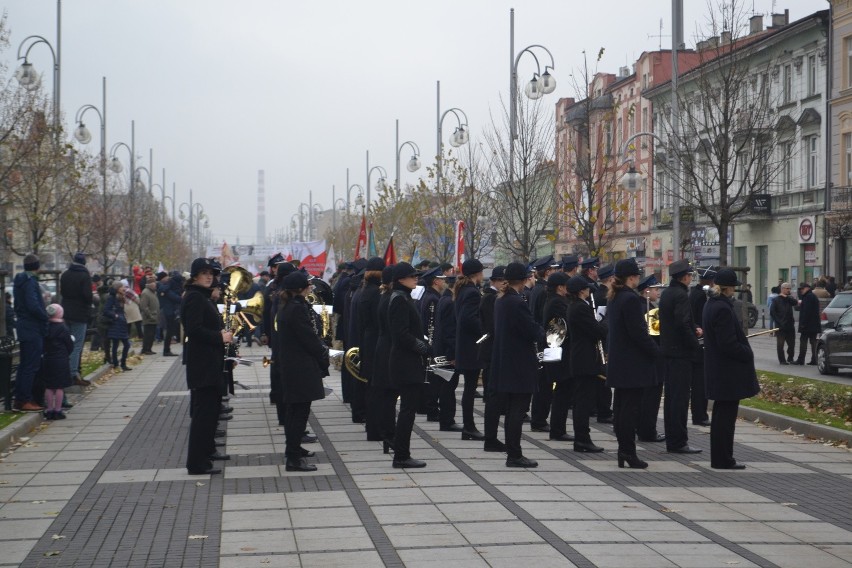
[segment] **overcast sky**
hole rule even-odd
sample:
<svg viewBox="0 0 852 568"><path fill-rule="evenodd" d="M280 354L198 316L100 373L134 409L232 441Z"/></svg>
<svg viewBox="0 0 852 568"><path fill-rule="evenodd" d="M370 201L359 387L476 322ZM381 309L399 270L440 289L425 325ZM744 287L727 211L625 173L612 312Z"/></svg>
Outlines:
<svg viewBox="0 0 852 568"><path fill-rule="evenodd" d="M108 144L130 141L130 122L136 120L136 151L147 168L149 148L153 148L155 181L159 183L164 166L168 190L176 182L178 202L201 201L215 237L245 244L255 242L257 170L266 170L267 234L285 226L312 190L314 202L330 209L333 185L344 198L347 167L351 183L366 184L365 152L369 149L371 165L382 165L393 179L395 166L394 120L400 120L400 142L412 140L422 148L424 167L436 154L436 81L441 80L441 108L460 107L469 116L472 143L484 142L482 134L509 92L509 9L515 7L515 51L540 43L554 53L557 87L548 102L574 95L567 76L580 66L584 49L594 56L602 46L607 50L599 70L616 73L619 66L630 65L643 51L658 49L660 19L666 36L670 33L670 0L596 0L430 0L424 3L399 0L63 0L62 5L62 107L68 125L82 104L101 105L101 76L108 77ZM16 49L25 36L37 34L56 44L56 0L4 0L13 45L2 56L14 70ZM826 0L753 1L757 13L789 10L791 21L829 7ZM685 34L688 46L693 46L696 25L703 23L707 7L703 0L686 0ZM43 45L31 51L31 61L41 71L50 71L50 53ZM411 175L404 167L411 153L402 151L402 183L414 183L425 168ZM523 57L518 72L525 80L535 69L533 58ZM90 112L86 120L93 132L92 153L98 150L97 118ZM445 142L455 125L446 117ZM663 48L671 47L670 37L662 37ZM51 89L49 73L45 74L45 88Z"/></svg>

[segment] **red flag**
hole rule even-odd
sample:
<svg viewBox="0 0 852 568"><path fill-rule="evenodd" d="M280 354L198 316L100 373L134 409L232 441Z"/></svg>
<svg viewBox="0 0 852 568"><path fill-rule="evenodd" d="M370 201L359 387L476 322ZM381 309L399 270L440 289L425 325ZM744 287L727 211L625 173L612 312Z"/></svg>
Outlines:
<svg viewBox="0 0 852 568"><path fill-rule="evenodd" d="M362 257L361 256L362 246L366 248L367 242L366 217L362 214L362 220L359 233L353 260L356 260Z"/></svg>
<svg viewBox="0 0 852 568"><path fill-rule="evenodd" d="M464 221L460 220L456 222L455 247L454 264L457 272L461 274L462 266L465 260L464 241Z"/></svg>
<svg viewBox="0 0 852 568"><path fill-rule="evenodd" d="M394 246L393 239L393 233L390 237L388 244L384 253L384 259L385 265L397 264L397 259Z"/></svg>

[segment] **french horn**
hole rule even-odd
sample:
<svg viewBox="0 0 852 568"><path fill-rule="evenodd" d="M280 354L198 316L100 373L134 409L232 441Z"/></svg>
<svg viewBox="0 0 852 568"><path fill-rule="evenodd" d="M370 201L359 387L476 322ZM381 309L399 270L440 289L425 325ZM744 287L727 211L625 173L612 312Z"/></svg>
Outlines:
<svg viewBox="0 0 852 568"><path fill-rule="evenodd" d="M367 379L361 375L361 366L360 351L358 347L352 347L345 352L344 357L344 364L351 375L357 380L366 383Z"/></svg>

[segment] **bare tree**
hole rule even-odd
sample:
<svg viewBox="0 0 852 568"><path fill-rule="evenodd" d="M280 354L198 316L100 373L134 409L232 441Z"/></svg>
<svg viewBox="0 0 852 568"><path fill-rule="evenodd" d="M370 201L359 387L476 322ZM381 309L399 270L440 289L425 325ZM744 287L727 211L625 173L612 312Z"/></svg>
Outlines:
<svg viewBox="0 0 852 568"><path fill-rule="evenodd" d="M510 136L509 109L504 103L501 117L496 120L492 114L491 124L485 136L491 154L488 170L489 187L496 206L496 230L500 244L512 258L526 260L535 255L537 246L548 237L552 240L555 227L554 191L556 179L553 142L554 132L554 122L544 107L541 99L534 101L519 96L518 105L518 138L513 142ZM510 152L510 146L514 142L514 153Z"/></svg>

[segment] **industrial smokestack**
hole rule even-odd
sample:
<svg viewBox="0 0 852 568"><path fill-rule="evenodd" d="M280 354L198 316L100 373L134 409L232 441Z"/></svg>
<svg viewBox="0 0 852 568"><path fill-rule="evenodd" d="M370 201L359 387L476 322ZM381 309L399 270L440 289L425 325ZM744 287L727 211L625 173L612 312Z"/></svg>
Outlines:
<svg viewBox="0 0 852 568"><path fill-rule="evenodd" d="M265 179L264 170L258 170L258 177L257 204L257 226L256 245L266 245L265 217L265 212L266 208L265 203Z"/></svg>

